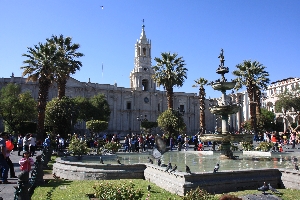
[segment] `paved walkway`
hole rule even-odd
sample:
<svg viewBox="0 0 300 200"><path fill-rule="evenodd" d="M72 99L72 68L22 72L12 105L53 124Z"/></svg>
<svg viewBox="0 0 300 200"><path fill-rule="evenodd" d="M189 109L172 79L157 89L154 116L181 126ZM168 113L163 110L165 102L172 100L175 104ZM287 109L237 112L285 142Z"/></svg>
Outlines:
<svg viewBox="0 0 300 200"><path fill-rule="evenodd" d="M9 182L13 182L16 184L0 184L0 197L4 198L2 199L5 200L14 200L15 192L16 191L14 187L15 186L17 186L17 178L10 178L10 173L8 173L8 180ZM10 156L10 158L12 162L14 165L15 173L17 177L19 175L21 171L20 168L19 161L21 158L21 156L18 156L18 152L17 151L13 151ZM37 151L36 154L37 155L41 154L42 153L41 151ZM36 156L33 157L34 161Z"/></svg>

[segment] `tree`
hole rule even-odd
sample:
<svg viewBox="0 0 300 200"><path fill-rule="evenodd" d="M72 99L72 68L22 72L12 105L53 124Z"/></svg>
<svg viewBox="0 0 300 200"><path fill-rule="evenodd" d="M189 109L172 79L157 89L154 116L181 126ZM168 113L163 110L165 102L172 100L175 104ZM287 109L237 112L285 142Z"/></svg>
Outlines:
<svg viewBox="0 0 300 200"><path fill-rule="evenodd" d="M283 113L284 116L286 116L288 111L293 112L295 112L298 116L298 125L300 125L300 90L297 86L296 88L290 91L285 91L277 96L278 98L278 99L275 104L275 112L278 113ZM292 131L291 123L287 120L289 124L289 127Z"/></svg>
<svg viewBox="0 0 300 200"><path fill-rule="evenodd" d="M157 120L158 124L158 128L159 126L167 136L172 137L177 136L185 130L186 126L183 119L181 115L177 115L179 114L175 111L171 109L167 109L167 110L160 114Z"/></svg>
<svg viewBox="0 0 300 200"><path fill-rule="evenodd" d="M21 91L20 86L10 83L9 84L1 89L0 94L0 114L3 119L5 126L5 128L8 132L19 133L21 128L22 122L34 121L35 120L37 115L36 102L32 97L30 93L28 92L21 93Z"/></svg>
<svg viewBox="0 0 300 200"><path fill-rule="evenodd" d="M260 111L261 103L260 105L261 95L261 90L265 90L270 81L269 77L268 79L269 74L265 69L267 68L260 63L256 61L244 60L243 63L236 65L237 70L233 71L233 76L234 74L237 78L235 79L236 83L235 89L238 90L245 86L250 100L250 107L251 123L255 133L256 135L257 129L257 117L256 115L260 116Z"/></svg>
<svg viewBox="0 0 300 200"><path fill-rule="evenodd" d="M268 109L262 108L261 109L261 115L258 122L259 128L260 130L265 131L273 131L275 128L274 120L275 118L275 114L273 112L266 110Z"/></svg>
<svg viewBox="0 0 300 200"><path fill-rule="evenodd" d="M94 119L95 116L92 115L94 109L95 109L88 98L80 96L78 96L74 98L74 100L76 104L79 108L79 114L78 119L84 121L89 121L93 119Z"/></svg>
<svg viewBox="0 0 300 200"><path fill-rule="evenodd" d="M37 137L40 138L44 133L44 129L45 111L48 98L48 92L51 85L54 79L53 74L53 68L56 57L56 46L48 42L43 44L39 43L32 48L28 46L27 54L21 55L28 58L22 63L27 64L20 69L23 69L23 76L28 75L27 81L34 81L34 82L38 81L39 85L38 104L38 120L37 133L38 133Z"/></svg>
<svg viewBox="0 0 300 200"><path fill-rule="evenodd" d="M195 81L196 84L192 86L194 87L198 87L199 85L199 101L200 119L200 125L202 133L205 133L206 128L205 117L205 102L206 94L204 86L208 84L208 80L205 80L207 79L201 77Z"/></svg>
<svg viewBox="0 0 300 200"><path fill-rule="evenodd" d="M166 53L161 53L162 58L159 58L155 57L154 60L156 61L156 65L152 67L155 72L154 76L153 74L153 79L156 81L159 86L163 86L167 93L168 108L173 110L173 87L175 86L180 87L183 85L184 81L187 77L187 68L183 67L186 65L184 60L175 53L172 54L168 52L168 53L164 52Z"/></svg>
<svg viewBox="0 0 300 200"><path fill-rule="evenodd" d="M98 94L89 99L90 102L93 107L93 109L91 113L90 114L90 118L95 119L93 120L109 121L111 111L108 103L104 94Z"/></svg>
<svg viewBox="0 0 300 200"><path fill-rule="evenodd" d="M75 59L81 57L85 55L77 51L80 46L79 44L75 43L72 44L72 39L73 38L69 37L64 38L63 35L57 36L54 35L49 39L46 41L56 46L56 56L54 72L55 81L57 82L58 90L58 98L61 99L65 94L66 83L70 76L70 74L75 74L76 71L79 70L82 65L82 63Z"/></svg>
<svg viewBox="0 0 300 200"><path fill-rule="evenodd" d="M147 133L151 133L152 129L152 128L156 128L158 125L158 123L157 122L145 121L141 121L141 127L146 130Z"/></svg>
<svg viewBox="0 0 300 200"><path fill-rule="evenodd" d="M76 123L78 118L79 113L79 109L76 105L74 101L74 99L67 97L62 97L61 99L55 98L50 101L47 105L46 110L45 124L48 126L52 126L54 134L59 134L63 137L66 138L68 134L72 133L73 129L73 127Z"/></svg>
<svg viewBox="0 0 300 200"><path fill-rule="evenodd" d="M98 133L107 129L108 127L108 122L106 121L95 120L91 120L86 122L86 127L93 133Z"/></svg>

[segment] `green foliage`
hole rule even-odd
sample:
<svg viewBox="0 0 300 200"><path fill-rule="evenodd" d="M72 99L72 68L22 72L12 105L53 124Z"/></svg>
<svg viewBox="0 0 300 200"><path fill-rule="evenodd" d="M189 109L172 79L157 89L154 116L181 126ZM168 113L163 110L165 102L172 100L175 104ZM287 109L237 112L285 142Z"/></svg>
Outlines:
<svg viewBox="0 0 300 200"><path fill-rule="evenodd" d="M109 142L104 145L104 149L106 149L112 152L113 153L118 152L118 150L123 146L119 143L113 142Z"/></svg>
<svg viewBox="0 0 300 200"><path fill-rule="evenodd" d="M73 136L69 145L68 150L70 152L74 155L73 156L77 155L80 156L87 154L88 150L87 145L85 141L81 141L80 139L75 136Z"/></svg>
<svg viewBox="0 0 300 200"><path fill-rule="evenodd" d="M146 131L146 132L151 133L152 128L154 128L158 126L158 123L157 122L143 121L141 123L141 127L147 130Z"/></svg>
<svg viewBox="0 0 300 200"><path fill-rule="evenodd" d="M47 39L47 42L56 47L54 55L52 72L58 87L58 98L61 99L64 95L65 97L65 89L67 81L67 80L70 76L70 74L75 74L76 71L79 70L82 65L82 63L76 59L81 57L85 55L76 51L79 49L80 45L76 43L72 43L72 38L70 37L65 37L61 34L59 37L54 35L49 39Z"/></svg>
<svg viewBox="0 0 300 200"><path fill-rule="evenodd" d="M183 85L184 79L188 78L187 77L187 74L186 74L188 70L184 67L186 65L184 60L175 53L171 54L170 52L165 52L160 54L162 58L155 58L153 59L157 62L156 66L152 67L155 72L155 74L153 77L159 86L160 85L164 86L164 88L172 88L175 86L180 87Z"/></svg>
<svg viewBox="0 0 300 200"><path fill-rule="evenodd" d="M249 132L252 130L253 130L253 128L250 120L246 121L241 124L241 128L246 131Z"/></svg>
<svg viewBox="0 0 300 200"><path fill-rule="evenodd" d="M282 113L287 114L288 111L294 111L297 113L298 117L298 124L300 124L300 91L299 87L296 87L296 88L290 91L287 90L282 93L278 95L278 99L275 104L275 111L278 113Z"/></svg>
<svg viewBox="0 0 300 200"><path fill-rule="evenodd" d="M151 68L155 71L155 73L152 77L157 84L159 86L163 86L167 92L168 109L172 109L173 107L173 86L182 87L183 84L185 79L187 79L187 73L188 69L184 67L186 66L185 62L182 57L178 57L178 54L174 53L172 54L169 52L160 53L162 58L159 58L155 57L154 60L156 61L156 65Z"/></svg>
<svg viewBox="0 0 300 200"><path fill-rule="evenodd" d="M138 189L135 189L135 185L132 181L128 182L130 183L122 181L118 184L114 184L110 182L99 182L94 185L93 188L95 191L95 197L99 198L101 200L139 200L142 198L143 194L142 190Z"/></svg>
<svg viewBox="0 0 300 200"><path fill-rule="evenodd" d="M91 130L94 133L98 133L107 129L108 127L108 122L104 121L96 120L90 120L92 121L87 121L86 124L87 129Z"/></svg>
<svg viewBox="0 0 300 200"><path fill-rule="evenodd" d="M23 134L30 133L34 133L36 132L37 124L34 122L21 122L20 127L20 129L19 133Z"/></svg>
<svg viewBox="0 0 300 200"><path fill-rule="evenodd" d="M183 200L215 200L214 196L207 192L207 191L203 189L201 190L198 186L195 190L191 190L188 192L187 193L183 198Z"/></svg>
<svg viewBox="0 0 300 200"><path fill-rule="evenodd" d="M255 149L259 151L267 152L271 150L273 148L274 144L271 142L260 142L259 144Z"/></svg>
<svg viewBox="0 0 300 200"><path fill-rule="evenodd" d="M8 132L17 133L21 132L20 131L21 123L27 121L36 120L37 114L37 106L36 102L32 97L30 93L28 92L21 93L21 91L20 86L10 83L9 84L1 89L0 94L0 115L3 119L4 120L5 128Z"/></svg>
<svg viewBox="0 0 300 200"><path fill-rule="evenodd" d="M38 81L39 85L38 100L38 123L37 130L38 136L36 137L41 137L44 132L44 125L45 115L44 117L47 102L48 98L48 92L53 80L54 80L53 71L55 56L56 46L47 42L45 43L39 43L32 48L28 46L27 54L22 54L28 59L22 62L27 66L20 67L23 71L22 76L27 76L27 81Z"/></svg>
<svg viewBox="0 0 300 200"><path fill-rule="evenodd" d="M275 122L274 124L275 114L273 112L266 110L268 109L262 108L261 109L261 114L258 121L258 126L260 131L263 132L267 131L271 131L275 129Z"/></svg>
<svg viewBox="0 0 300 200"><path fill-rule="evenodd" d="M60 134L63 138L66 138L68 134L72 133L73 129L73 127L76 123L79 112L78 107L75 105L74 100L68 97L64 97L61 99L55 98L53 99L49 102L48 103L46 107L45 120L45 125L54 127L53 128L53 132L56 134Z"/></svg>
<svg viewBox="0 0 300 200"><path fill-rule="evenodd" d="M244 151L252 151L254 148L253 144L250 142L241 142L241 146L242 146Z"/></svg>
<svg viewBox="0 0 300 200"><path fill-rule="evenodd" d="M178 130L180 134L181 133L185 130L186 126L183 119L181 115L177 115L179 114L175 111L171 109L168 109L159 115L158 120L157 118L158 125L163 131L167 136L171 136L174 137L178 136Z"/></svg>
<svg viewBox="0 0 300 200"><path fill-rule="evenodd" d="M93 98L77 97L75 99L76 103L80 109L79 118L80 119L85 121L96 120L105 121L109 121L110 113L111 113L109 105L104 94L99 94L92 97Z"/></svg>

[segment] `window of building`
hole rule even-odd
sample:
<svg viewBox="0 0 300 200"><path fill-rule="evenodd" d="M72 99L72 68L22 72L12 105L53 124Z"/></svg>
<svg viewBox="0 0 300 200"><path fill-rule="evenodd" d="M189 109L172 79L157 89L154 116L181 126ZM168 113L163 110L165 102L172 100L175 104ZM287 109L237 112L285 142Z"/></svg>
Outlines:
<svg viewBox="0 0 300 200"><path fill-rule="evenodd" d="M158 111L160 111L160 103L158 103Z"/></svg>
<svg viewBox="0 0 300 200"><path fill-rule="evenodd" d="M146 48L143 48L143 56L146 56Z"/></svg>
<svg viewBox="0 0 300 200"><path fill-rule="evenodd" d="M131 102L127 102L126 108L127 110L131 110Z"/></svg>
<svg viewBox="0 0 300 200"><path fill-rule="evenodd" d="M148 80L147 79L143 79L142 81L143 91L148 91Z"/></svg>
<svg viewBox="0 0 300 200"><path fill-rule="evenodd" d="M181 112L185 112L184 105L180 105L179 107L180 111Z"/></svg>

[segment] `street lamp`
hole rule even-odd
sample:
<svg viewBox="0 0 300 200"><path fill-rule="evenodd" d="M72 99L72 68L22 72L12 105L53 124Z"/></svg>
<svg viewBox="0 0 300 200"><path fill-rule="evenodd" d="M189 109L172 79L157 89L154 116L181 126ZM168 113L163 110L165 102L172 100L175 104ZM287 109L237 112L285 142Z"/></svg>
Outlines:
<svg viewBox="0 0 300 200"><path fill-rule="evenodd" d="M184 109L180 109L180 107L178 107L177 110L178 123L178 136L180 134L180 130L179 129L180 128L179 123L179 117L184 115L185 111Z"/></svg>
<svg viewBox="0 0 300 200"><path fill-rule="evenodd" d="M141 116L137 116L137 120L140 122L140 126L141 128L141 123L145 121L149 121L147 119L147 115L142 116L144 115L139 115Z"/></svg>

